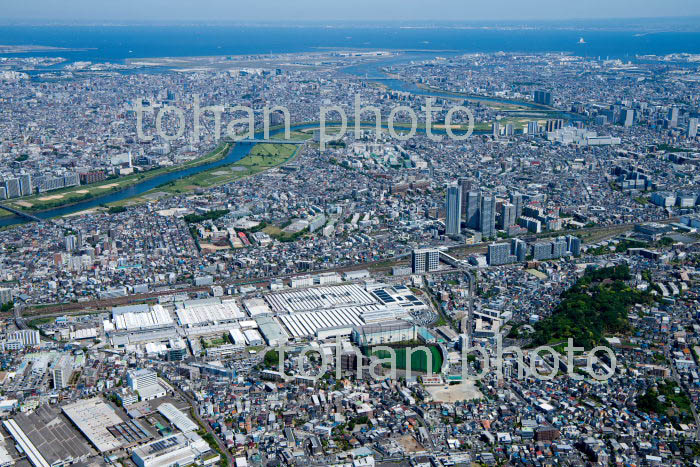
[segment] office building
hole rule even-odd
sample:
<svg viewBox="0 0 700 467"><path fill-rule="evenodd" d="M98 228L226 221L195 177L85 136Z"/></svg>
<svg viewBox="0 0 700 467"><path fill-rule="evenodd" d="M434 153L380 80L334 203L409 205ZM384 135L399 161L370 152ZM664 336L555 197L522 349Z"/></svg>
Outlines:
<svg viewBox="0 0 700 467"><path fill-rule="evenodd" d="M698 118L690 118L688 124L688 133L687 133L689 138L694 138L697 136L698 124Z"/></svg>
<svg viewBox="0 0 700 467"><path fill-rule="evenodd" d="M157 374L153 371L145 369L140 369L127 372L127 383L132 390L138 393L142 401L146 401L166 396L166 391L158 382Z"/></svg>
<svg viewBox="0 0 700 467"><path fill-rule="evenodd" d="M154 371L146 369L140 369L127 372L127 383L130 388L135 391L138 391L150 386L157 384L157 375Z"/></svg>
<svg viewBox="0 0 700 467"><path fill-rule="evenodd" d="M496 208L496 198L492 195L486 195L481 197L480 216L480 230L482 234L482 238L493 238L496 234L495 222Z"/></svg>
<svg viewBox="0 0 700 467"><path fill-rule="evenodd" d="M429 249L416 249L412 251L412 273L423 273L437 270L439 266L439 251L435 249Z"/></svg>
<svg viewBox="0 0 700 467"><path fill-rule="evenodd" d="M169 361L182 361L187 356L187 352L186 347L183 341L178 339L170 339L169 343L169 347L167 355Z"/></svg>
<svg viewBox="0 0 700 467"><path fill-rule="evenodd" d="M148 386L152 385L157 384L157 376L155 372L147 369L138 369L140 370L129 371L127 374L127 382L130 388L136 391Z"/></svg>
<svg viewBox="0 0 700 467"><path fill-rule="evenodd" d="M445 222L446 228L446 235L459 235L461 226L461 203L460 188L456 186L449 186L447 189L445 211L446 209L446 218Z"/></svg>
<svg viewBox="0 0 700 467"><path fill-rule="evenodd" d="M53 386L55 390L60 390L69 386L71 377L73 373L73 362L71 357L67 355L63 355L56 363L53 368Z"/></svg>

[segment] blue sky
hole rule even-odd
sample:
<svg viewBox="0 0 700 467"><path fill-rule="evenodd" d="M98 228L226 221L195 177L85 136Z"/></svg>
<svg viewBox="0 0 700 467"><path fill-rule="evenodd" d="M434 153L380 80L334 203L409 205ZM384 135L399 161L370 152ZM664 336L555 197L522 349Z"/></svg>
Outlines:
<svg viewBox="0 0 700 467"><path fill-rule="evenodd" d="M97 21L272 21L327 20L355 21L378 20L425 21L445 20L450 21L485 20L523 21L539 20L661 17L700 16L700 1L696 0L498 0L355 0L351 1L319 0L137 0L30 0L26 1L0 0L0 9L4 20L70 21L86 22Z"/></svg>

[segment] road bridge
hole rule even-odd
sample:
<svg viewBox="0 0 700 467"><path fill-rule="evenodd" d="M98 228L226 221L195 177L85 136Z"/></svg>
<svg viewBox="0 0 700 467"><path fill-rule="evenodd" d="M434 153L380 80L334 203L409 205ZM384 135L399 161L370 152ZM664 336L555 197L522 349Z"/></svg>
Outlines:
<svg viewBox="0 0 700 467"><path fill-rule="evenodd" d="M16 215L23 217L32 221L43 222L48 222L48 219L42 219L38 217L17 209L11 207L7 205L0 204L0 208L10 212Z"/></svg>
<svg viewBox="0 0 700 467"><path fill-rule="evenodd" d="M255 139L225 140L225 142L230 143L243 143L266 144L287 144L300 145L304 143L304 141L298 141L278 139L262 139L254 138Z"/></svg>

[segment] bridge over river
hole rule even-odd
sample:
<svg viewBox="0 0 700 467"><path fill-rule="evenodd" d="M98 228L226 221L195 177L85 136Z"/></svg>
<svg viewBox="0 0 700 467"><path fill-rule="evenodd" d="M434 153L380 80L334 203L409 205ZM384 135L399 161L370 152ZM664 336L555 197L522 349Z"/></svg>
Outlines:
<svg viewBox="0 0 700 467"><path fill-rule="evenodd" d="M28 213L6 205L0 204L0 208L10 212L18 216L28 219L32 221L43 222L53 222L47 219L42 219L38 217Z"/></svg>

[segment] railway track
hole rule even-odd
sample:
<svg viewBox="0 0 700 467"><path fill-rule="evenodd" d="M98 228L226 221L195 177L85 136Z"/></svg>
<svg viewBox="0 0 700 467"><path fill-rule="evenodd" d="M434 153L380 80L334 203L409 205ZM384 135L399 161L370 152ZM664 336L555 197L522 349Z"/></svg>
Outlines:
<svg viewBox="0 0 700 467"><path fill-rule="evenodd" d="M188 286L183 287L107 299L101 300L92 300L84 302L67 303L37 307L28 306L22 312L23 317L49 316L75 313L93 310L98 311L111 307L151 301L160 296L169 294L203 292L210 290L210 286ZM521 237L525 241L531 242L550 237L571 234L593 234L608 233L613 236L632 229L637 223L628 223L543 233ZM377 270L389 270L392 266L400 263L409 257L408 252L386 259L366 262L350 266L346 266L310 271L308 273L345 272L360 269L373 268ZM220 281L214 284L222 286L253 285L268 286L272 280L287 279L302 274L297 272L280 275ZM463 257L470 254L485 253L488 247L487 242L473 245L450 247L448 251L456 256ZM679 221L678 217L671 218L655 221L666 224Z"/></svg>

